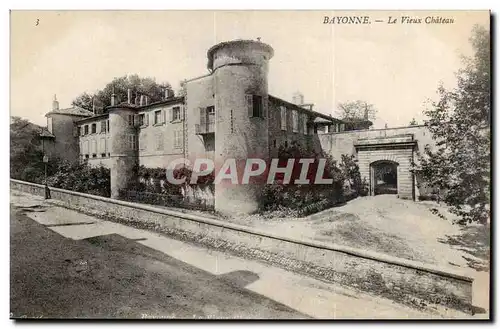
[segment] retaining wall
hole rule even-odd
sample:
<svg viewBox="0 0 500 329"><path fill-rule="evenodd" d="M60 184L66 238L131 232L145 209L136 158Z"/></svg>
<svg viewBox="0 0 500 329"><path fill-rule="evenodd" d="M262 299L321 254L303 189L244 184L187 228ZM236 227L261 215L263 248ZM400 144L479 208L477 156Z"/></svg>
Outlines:
<svg viewBox="0 0 500 329"><path fill-rule="evenodd" d="M60 205L94 215L144 228L157 230L213 248L224 250L251 258L260 259L285 268L307 274L320 279L345 285L394 300L401 303L429 310L436 306L447 307L471 313L472 307L472 283L473 279L456 270L444 269L430 265L358 249L304 239L300 240L261 231L252 228L194 215L133 203L54 188L50 188L52 198ZM44 186L15 180L11 180L11 188L38 195L44 195Z"/></svg>

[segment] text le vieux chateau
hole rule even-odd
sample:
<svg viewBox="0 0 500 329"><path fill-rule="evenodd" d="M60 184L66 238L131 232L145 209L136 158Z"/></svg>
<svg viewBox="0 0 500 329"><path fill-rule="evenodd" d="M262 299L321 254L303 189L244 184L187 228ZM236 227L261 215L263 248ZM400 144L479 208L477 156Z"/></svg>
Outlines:
<svg viewBox="0 0 500 329"><path fill-rule="evenodd" d="M427 16L423 18L421 17L402 16L398 17L389 16L387 20L381 19L377 19L374 21L378 23L397 24L454 24L454 18L449 18L438 16ZM370 16L324 16L323 24L336 24L340 25L357 24L371 24L372 22Z"/></svg>

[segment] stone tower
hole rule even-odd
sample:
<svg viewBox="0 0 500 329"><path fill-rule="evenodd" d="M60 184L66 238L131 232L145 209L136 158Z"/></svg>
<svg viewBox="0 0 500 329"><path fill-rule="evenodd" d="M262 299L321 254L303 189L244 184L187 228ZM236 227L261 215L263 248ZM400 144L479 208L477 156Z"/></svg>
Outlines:
<svg viewBox="0 0 500 329"><path fill-rule="evenodd" d="M110 176L111 198L119 198L120 190L126 189L137 180L136 170L136 166L138 162L137 148L133 147L137 144L137 132L133 124L131 124L131 119L135 113L135 108L127 104L120 104L109 107L110 143Z"/></svg>
<svg viewBox="0 0 500 329"><path fill-rule="evenodd" d="M215 128L215 168L217 173L227 158L235 159L238 167L238 182L241 183L241 177L247 158L258 158L267 160L269 156L268 142L268 63L274 53L272 47L259 41L245 40L236 40L217 44L208 50L208 69L212 71L216 121ZM215 186L215 209L225 213L248 213L258 209L258 193L262 187L259 183L244 185L231 183L228 179Z"/></svg>

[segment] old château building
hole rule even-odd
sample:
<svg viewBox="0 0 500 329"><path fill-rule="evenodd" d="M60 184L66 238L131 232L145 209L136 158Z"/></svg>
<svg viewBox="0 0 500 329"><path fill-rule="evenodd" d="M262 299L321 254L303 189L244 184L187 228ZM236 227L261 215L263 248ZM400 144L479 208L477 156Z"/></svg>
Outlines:
<svg viewBox="0 0 500 329"><path fill-rule="evenodd" d="M171 90L166 89L163 101L150 103L147 95L133 98L129 91L127 102L119 102L113 94L110 106L97 113L74 107L60 110L58 102L54 97L52 112L47 113L47 139L51 141L45 150L71 161L87 161L92 165L101 164L110 168L112 197L117 198L120 190L125 188L133 177L134 166L141 165L152 168L164 167L176 158L212 158L217 165L223 163L226 158L245 159L250 157L268 159L276 156L280 146L286 146L296 142L307 148L326 152L339 160L341 154L356 154L362 175L370 184L372 194L377 193L378 169L381 173L392 172L396 193L403 198L415 198L416 189L415 179L408 169L417 149L431 142L421 126L394 129L350 131L345 122L315 111L312 104L305 104L302 94L295 94L292 103L268 94L268 66L273 54L272 47L259 41L237 40L217 44L208 50L208 67L210 74L184 81L182 95L175 96ZM222 185L215 188L215 208L224 212L249 212L256 209L258 186L244 185L226 187Z"/></svg>

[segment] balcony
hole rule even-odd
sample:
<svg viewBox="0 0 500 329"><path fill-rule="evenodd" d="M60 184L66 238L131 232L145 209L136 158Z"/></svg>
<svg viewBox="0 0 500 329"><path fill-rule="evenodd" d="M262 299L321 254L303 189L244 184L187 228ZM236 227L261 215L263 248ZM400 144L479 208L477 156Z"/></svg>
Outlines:
<svg viewBox="0 0 500 329"><path fill-rule="evenodd" d="M204 123L206 124L196 124L195 127L195 134L200 135L210 134L215 133L215 122L213 121L209 122Z"/></svg>

